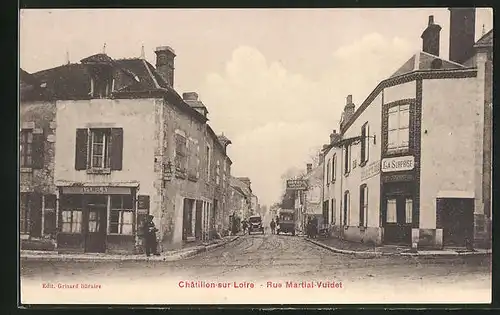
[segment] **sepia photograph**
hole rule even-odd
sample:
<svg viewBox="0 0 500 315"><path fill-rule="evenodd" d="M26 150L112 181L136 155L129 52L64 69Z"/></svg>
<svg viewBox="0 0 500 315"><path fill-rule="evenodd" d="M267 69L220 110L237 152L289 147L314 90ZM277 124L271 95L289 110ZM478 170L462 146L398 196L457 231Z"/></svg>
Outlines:
<svg viewBox="0 0 500 315"><path fill-rule="evenodd" d="M493 8L422 7L418 8L223 9L21 9L19 17L19 165L18 234L19 264L19 305L239 305L488 304L492 302Z"/></svg>

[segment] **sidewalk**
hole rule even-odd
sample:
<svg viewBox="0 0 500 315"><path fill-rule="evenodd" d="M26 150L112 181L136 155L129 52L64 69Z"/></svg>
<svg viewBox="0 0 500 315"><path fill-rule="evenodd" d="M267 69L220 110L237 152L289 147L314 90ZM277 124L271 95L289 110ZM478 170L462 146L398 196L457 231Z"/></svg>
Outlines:
<svg viewBox="0 0 500 315"><path fill-rule="evenodd" d="M198 254L202 252L209 251L235 241L240 237L238 236L229 236L219 240L215 240L209 244L189 247L180 250L163 252L160 256L152 256L148 257L143 254L136 254L124 255L116 254L94 253L62 253L60 254L56 251L21 250L20 260L53 261L175 261L184 259Z"/></svg>
<svg viewBox="0 0 500 315"><path fill-rule="evenodd" d="M477 249L473 251L457 249L429 250L419 250L416 252L411 251L410 247L396 246L391 246L387 245L383 246L376 246L342 240L336 238L320 239L312 239L305 237L304 239L314 244L337 253L359 256L377 257L380 256L392 256L396 255L403 256L420 256L425 257L448 256L471 256L469 255L482 256L491 255L491 249Z"/></svg>

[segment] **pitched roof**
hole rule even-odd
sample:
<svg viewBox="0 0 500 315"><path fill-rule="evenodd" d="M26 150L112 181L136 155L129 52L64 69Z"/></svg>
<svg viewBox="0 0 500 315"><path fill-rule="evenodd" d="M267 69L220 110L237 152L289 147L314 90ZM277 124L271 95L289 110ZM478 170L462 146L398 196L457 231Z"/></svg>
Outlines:
<svg viewBox="0 0 500 315"><path fill-rule="evenodd" d="M247 197L251 197L252 195L251 191L250 190L247 185L237 178L236 178L232 176L230 178L230 186L236 189L237 188Z"/></svg>
<svg viewBox="0 0 500 315"><path fill-rule="evenodd" d="M485 34L476 42L474 46L477 47L488 47L493 46L493 29L490 30L490 31Z"/></svg>
<svg viewBox="0 0 500 315"><path fill-rule="evenodd" d="M453 69L466 68L463 65L447 60L441 58L425 52L421 51L415 54L402 65L390 78L398 76L407 73L418 70L429 70L433 69L433 63L435 59L440 60L441 65L439 69Z"/></svg>

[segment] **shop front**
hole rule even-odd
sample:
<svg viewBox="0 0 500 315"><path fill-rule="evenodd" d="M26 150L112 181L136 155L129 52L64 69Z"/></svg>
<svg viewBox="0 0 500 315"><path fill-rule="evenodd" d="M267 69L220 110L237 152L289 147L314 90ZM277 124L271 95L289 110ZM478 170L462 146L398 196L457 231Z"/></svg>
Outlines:
<svg viewBox="0 0 500 315"><path fill-rule="evenodd" d="M417 185L414 170L414 156L403 156L405 157L387 158L382 160L381 191L381 215L383 231L383 244L408 245L412 245L412 229L416 226L418 229L418 214L415 208L417 195L416 192Z"/></svg>
<svg viewBox="0 0 500 315"><path fill-rule="evenodd" d="M92 187L72 186L70 187L59 187L59 203L57 245L59 251L69 251L99 253L112 252L133 252L136 244L137 217L136 204L136 189L132 187Z"/></svg>

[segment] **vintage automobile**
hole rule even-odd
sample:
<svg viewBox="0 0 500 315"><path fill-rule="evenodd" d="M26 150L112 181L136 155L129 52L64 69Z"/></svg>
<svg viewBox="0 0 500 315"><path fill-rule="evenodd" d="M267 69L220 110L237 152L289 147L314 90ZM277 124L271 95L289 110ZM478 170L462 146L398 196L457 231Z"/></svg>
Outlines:
<svg viewBox="0 0 500 315"><path fill-rule="evenodd" d="M264 228L262 222L262 218L258 215L254 215L249 217L249 225L248 230L250 235L253 232L258 232L262 234L264 234Z"/></svg>
<svg viewBox="0 0 500 315"><path fill-rule="evenodd" d="M280 209L278 219L279 217L277 232L277 234L284 233L291 233L294 237L295 233L295 211L292 209Z"/></svg>

